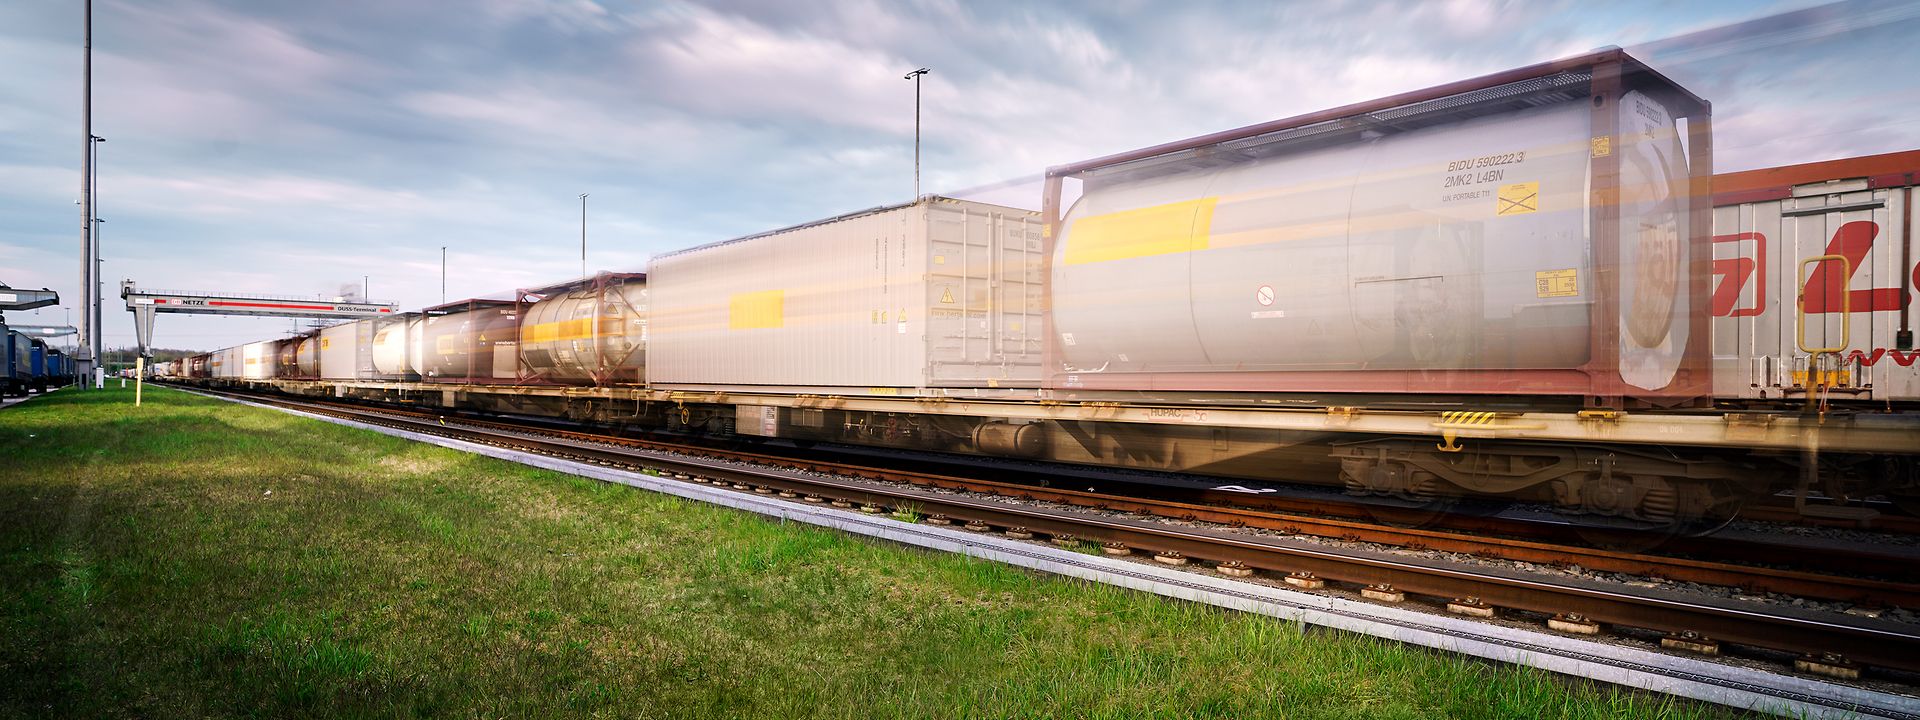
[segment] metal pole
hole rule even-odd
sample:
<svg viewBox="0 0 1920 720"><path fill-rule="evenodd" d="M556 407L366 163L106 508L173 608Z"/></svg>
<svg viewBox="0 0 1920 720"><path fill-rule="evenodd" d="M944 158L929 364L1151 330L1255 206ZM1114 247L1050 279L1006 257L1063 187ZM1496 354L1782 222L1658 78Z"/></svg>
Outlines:
<svg viewBox="0 0 1920 720"><path fill-rule="evenodd" d="M915 74L915 150L914 199L917 201L921 194L921 106L921 86L920 73Z"/></svg>
<svg viewBox="0 0 1920 720"><path fill-rule="evenodd" d="M442 296L442 303L444 304L446 300L446 293L447 247L442 245L441 249L442 253L442 280L441 284Z"/></svg>
<svg viewBox="0 0 1920 720"><path fill-rule="evenodd" d="M586 210L588 194L583 192L579 197L581 201L581 252L582 274L583 278L587 276L587 249L586 226Z"/></svg>
<svg viewBox="0 0 1920 720"><path fill-rule="evenodd" d="M914 199L917 203L921 193L920 121L921 109L921 76L929 73L931 69L923 67L907 74L905 78L915 81L915 131L914 154Z"/></svg>
<svg viewBox="0 0 1920 720"><path fill-rule="evenodd" d="M92 322L95 329L93 353L98 365L104 369L104 324L103 319L104 273L101 249L100 231L104 221L99 217L98 182L100 176L98 153L100 145L106 140L95 135L92 139L91 205L93 212L93 238L92 247L94 266L92 297ZM99 376L98 386L104 387L104 376Z"/></svg>
<svg viewBox="0 0 1920 720"><path fill-rule="evenodd" d="M80 370L78 364L78 328L74 336L69 338L66 347L70 365L69 369L70 380L69 385L76 384ZM73 327L71 320L71 307L63 307L67 326Z"/></svg>
<svg viewBox="0 0 1920 720"><path fill-rule="evenodd" d="M370 300L370 276L363 275L363 294L361 300L366 301Z"/></svg>
<svg viewBox="0 0 1920 720"><path fill-rule="evenodd" d="M93 360L91 349L95 329L91 323L91 318L94 266L91 184L93 145L91 126L91 72L92 0L84 0L83 90L83 170L81 179L82 230L80 290L83 314L80 333L77 339L81 351L76 363L76 375L82 377L91 372Z"/></svg>

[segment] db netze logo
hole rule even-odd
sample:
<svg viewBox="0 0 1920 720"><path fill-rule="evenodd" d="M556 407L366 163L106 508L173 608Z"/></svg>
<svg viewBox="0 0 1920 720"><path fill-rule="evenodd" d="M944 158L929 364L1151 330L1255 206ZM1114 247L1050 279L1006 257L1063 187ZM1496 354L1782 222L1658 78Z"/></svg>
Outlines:
<svg viewBox="0 0 1920 720"><path fill-rule="evenodd" d="M1806 314L1896 312L1912 300L1908 287L1849 288L1854 277L1859 275L1882 228L1871 220L1844 223L1833 235L1822 254L1845 258L1845 263L1832 259L1816 262L1806 279L1802 304ZM1763 315L1768 301L1769 258L1767 237L1759 232L1713 236L1712 242L1733 244L1736 257L1713 259L1712 315L1716 317L1749 317ZM1870 367L1886 356L1901 366L1911 366L1920 354L1877 347L1869 351L1853 350L1847 359ZM1903 278L1920 288L1920 262ZM1786 288L1785 292L1792 294L1795 288Z"/></svg>
<svg viewBox="0 0 1920 720"><path fill-rule="evenodd" d="M1804 311L1809 314L1832 313L1897 311L1909 302L1909 291L1903 287L1847 290L1853 277L1859 274L1880 230L1878 224L1870 221L1856 221L1844 224L1835 232L1823 254L1844 257L1847 261L1825 260L1816 264L1805 285ZM1714 236L1713 243L1735 243L1739 257L1713 259L1714 286L1712 297L1712 312L1715 317L1748 317L1762 314L1768 298L1768 264L1767 239L1761 232ZM1920 263L1912 271L1914 284L1920 287ZM1742 303L1750 285L1753 289L1750 302Z"/></svg>

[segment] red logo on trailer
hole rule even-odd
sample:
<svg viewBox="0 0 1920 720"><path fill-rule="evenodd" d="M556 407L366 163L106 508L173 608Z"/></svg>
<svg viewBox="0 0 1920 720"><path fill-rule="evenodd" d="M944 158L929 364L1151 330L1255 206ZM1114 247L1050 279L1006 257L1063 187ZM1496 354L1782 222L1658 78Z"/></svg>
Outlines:
<svg viewBox="0 0 1920 720"><path fill-rule="evenodd" d="M1847 261L1827 260L1816 263L1805 284L1804 313L1813 314L1841 312L1844 302L1849 312L1897 311L1911 301L1911 294L1903 287L1847 290L1853 275L1858 275L1880 230L1876 222L1854 221L1842 225L1834 234L1823 254L1845 257ZM1766 302L1767 238L1759 232L1714 236L1712 241L1734 243L1749 241L1755 242L1755 257L1714 259L1712 267L1716 280L1712 294L1712 314L1716 317L1746 317L1762 314ZM1755 301L1749 307L1737 307L1747 283L1757 278ZM1913 282L1920 287L1920 263L1913 270Z"/></svg>
<svg viewBox="0 0 1920 720"><path fill-rule="evenodd" d="M1885 348L1875 348L1870 352L1865 352L1861 350L1853 350L1846 358L1846 362L1855 362L1864 367L1872 367L1884 357L1890 358L1898 365L1902 367L1910 367L1916 359L1920 359L1920 351L1903 352L1899 350L1892 350Z"/></svg>
<svg viewBox="0 0 1920 720"><path fill-rule="evenodd" d="M1839 312L1844 308L1851 312L1872 312L1886 310L1897 310L1910 300L1906 289L1901 287L1846 290L1851 278L1842 263L1832 260L1818 262L1806 283L1803 303L1807 314ZM1825 254L1845 257L1853 275L1859 273L1880 229L1877 224L1869 221L1847 222L1838 229L1825 250Z"/></svg>
<svg viewBox="0 0 1920 720"><path fill-rule="evenodd" d="M1764 269L1767 265L1767 239L1762 233L1739 233L1712 237L1714 243L1736 243L1753 241L1755 249L1755 257L1740 257L1712 260L1712 271L1719 279L1711 296L1712 314L1716 317L1748 317L1762 314L1766 301L1767 287ZM1736 309L1742 291L1749 280L1758 277L1755 299L1751 306Z"/></svg>

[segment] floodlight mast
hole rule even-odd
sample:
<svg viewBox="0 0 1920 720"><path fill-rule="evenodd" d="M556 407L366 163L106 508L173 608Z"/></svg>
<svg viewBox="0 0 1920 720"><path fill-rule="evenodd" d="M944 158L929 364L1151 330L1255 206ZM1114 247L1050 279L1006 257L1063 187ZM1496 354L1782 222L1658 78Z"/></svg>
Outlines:
<svg viewBox="0 0 1920 720"><path fill-rule="evenodd" d="M78 339L77 375L84 377L91 375L97 359L93 349L97 342L98 329L94 322L93 308L97 306L95 250L93 246L92 163L95 142L91 127L91 57L92 35L92 0L85 0L83 14L83 106L82 110L83 140L81 191L82 240L81 244L80 273L82 320Z"/></svg>
<svg viewBox="0 0 1920 720"><path fill-rule="evenodd" d="M930 72L930 68L923 67L907 74L904 79L914 80L915 84L915 128L914 151L914 200L917 202L921 194L921 153L920 149L921 121L921 77Z"/></svg>

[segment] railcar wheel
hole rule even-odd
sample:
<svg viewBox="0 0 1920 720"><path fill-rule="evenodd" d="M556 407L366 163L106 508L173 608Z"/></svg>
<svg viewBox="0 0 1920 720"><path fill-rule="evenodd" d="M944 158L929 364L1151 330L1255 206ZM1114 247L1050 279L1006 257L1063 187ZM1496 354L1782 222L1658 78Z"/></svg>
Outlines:
<svg viewBox="0 0 1920 720"><path fill-rule="evenodd" d="M1673 485L1671 493L1652 493L1635 517L1600 516L1588 515L1577 517L1572 526L1575 534L1592 547L1610 551L1635 553L1649 551L1677 538L1707 536L1719 531L1735 520L1747 499L1726 482L1684 482Z"/></svg>
<svg viewBox="0 0 1920 720"><path fill-rule="evenodd" d="M1908 515L1920 516L1920 493L1903 493L1889 495L1888 498L1895 508Z"/></svg>
<svg viewBox="0 0 1920 720"><path fill-rule="evenodd" d="M1609 518L1585 518L1573 525L1574 534L1585 544L1596 549L1626 553L1641 553L1655 549L1676 538L1683 536L1679 526L1671 524L1661 525Z"/></svg>
<svg viewBox="0 0 1920 720"><path fill-rule="evenodd" d="M1388 526L1412 529L1421 529L1435 526L1451 514L1460 501L1458 497L1439 497L1426 501L1420 501L1396 499L1376 499L1366 505L1369 516L1376 522Z"/></svg>

